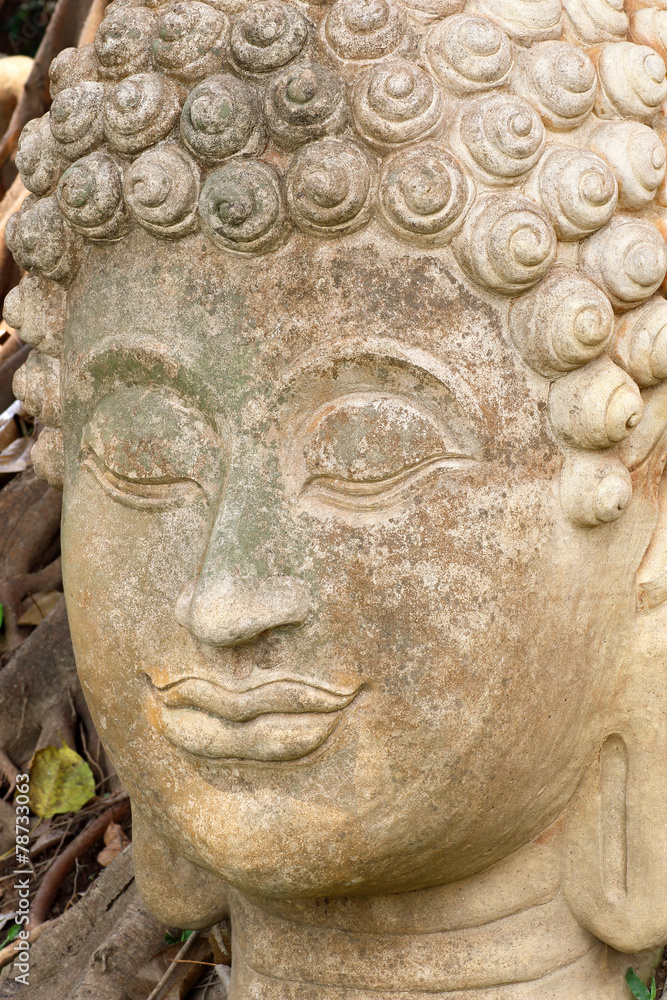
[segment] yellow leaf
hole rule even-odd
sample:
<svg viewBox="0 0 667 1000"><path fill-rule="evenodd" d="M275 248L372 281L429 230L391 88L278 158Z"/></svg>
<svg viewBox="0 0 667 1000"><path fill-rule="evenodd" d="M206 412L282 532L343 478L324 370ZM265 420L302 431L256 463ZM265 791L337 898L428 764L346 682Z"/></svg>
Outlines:
<svg viewBox="0 0 667 1000"><path fill-rule="evenodd" d="M77 811L95 795L95 780L90 767L80 755L64 744L61 748L50 746L35 753L30 770L30 809L41 818L49 818L57 814Z"/></svg>

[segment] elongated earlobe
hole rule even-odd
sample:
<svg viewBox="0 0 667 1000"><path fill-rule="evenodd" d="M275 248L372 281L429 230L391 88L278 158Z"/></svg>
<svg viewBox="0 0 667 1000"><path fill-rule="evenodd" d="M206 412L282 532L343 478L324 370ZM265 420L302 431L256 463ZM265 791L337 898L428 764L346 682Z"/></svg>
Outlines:
<svg viewBox="0 0 667 1000"><path fill-rule="evenodd" d="M664 813L664 799L667 786L667 740L664 733L667 714L667 686L665 682L665 636L667 632L667 603L639 618L635 647L627 676L619 691L617 717L594 762L590 765L569 808L565 838L564 893L572 912L583 927L621 952L637 952L660 947L667 938L667 824Z"/></svg>
<svg viewBox="0 0 667 1000"><path fill-rule="evenodd" d="M133 855L137 885L144 903L153 914L167 926L191 929L208 928L229 916L228 889L226 883L207 871L194 865L176 853L146 820L133 803Z"/></svg>

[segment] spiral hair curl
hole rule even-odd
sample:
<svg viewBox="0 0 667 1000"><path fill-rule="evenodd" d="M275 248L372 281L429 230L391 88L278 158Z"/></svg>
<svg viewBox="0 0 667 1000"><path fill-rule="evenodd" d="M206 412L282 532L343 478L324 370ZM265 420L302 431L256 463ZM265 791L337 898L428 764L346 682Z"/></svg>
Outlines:
<svg viewBox="0 0 667 1000"><path fill-rule="evenodd" d="M5 317L39 352L17 376L16 392L48 426L33 451L36 470L55 484L62 479L58 360L62 343L66 290L81 262L86 242L117 241L137 225L161 239L176 240L200 230L220 253L253 256L279 250L297 229L316 239L341 239L376 220L393 238L452 254L470 279L492 296L511 297L510 334L526 365L550 382L550 422L566 453L560 497L573 522L590 527L617 519L631 498L632 486L619 446L643 418L642 389L667 378L667 303L663 296L667 266L667 191L663 117L667 91L667 15L645 5L630 19L617 4L603 0L280 0L113 0L93 44L61 52L51 66L52 111L24 128L16 161L23 181L32 194L7 225L6 242L27 275L7 299ZM558 255L562 244L576 244L575 257Z"/></svg>

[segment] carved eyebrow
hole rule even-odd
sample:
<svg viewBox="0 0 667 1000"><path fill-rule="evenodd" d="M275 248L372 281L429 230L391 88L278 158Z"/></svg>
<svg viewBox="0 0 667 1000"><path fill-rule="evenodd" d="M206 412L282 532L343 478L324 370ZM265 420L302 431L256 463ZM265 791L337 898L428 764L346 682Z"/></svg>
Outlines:
<svg viewBox="0 0 667 1000"><path fill-rule="evenodd" d="M65 395L78 388L84 398L90 394L90 378L96 381L96 393L108 394L114 387L139 386L157 382L159 386L174 389L180 395L192 400L216 423L219 415L219 393L202 374L202 359L160 339L143 338L134 343L119 344L114 335L103 338L64 371L67 382ZM478 399L468 382L452 367L425 350L385 337L360 337L331 343L324 356L320 345L310 348L291 362L275 380L272 391L278 394L303 376L314 375L333 363L371 358L383 363L391 363L424 373L437 381L474 421L484 422L484 416Z"/></svg>
<svg viewBox="0 0 667 1000"><path fill-rule="evenodd" d="M215 390L201 373L201 360L157 339L149 340L145 338L135 343L119 344L115 337L109 336L102 339L92 348L66 368L67 389L65 395L78 389L84 397L89 395L91 378L96 382L96 396L107 393L115 388L153 385L174 389L178 394L194 401L211 417L217 416Z"/></svg>
<svg viewBox="0 0 667 1000"><path fill-rule="evenodd" d="M280 392L301 377L316 374L337 361L352 361L368 357L384 363L392 363L424 373L437 381L472 418L484 424L485 419L478 397L467 381L453 367L427 351L389 338L379 337L359 337L331 343L325 354L322 350L322 344L312 347L291 362L289 366L276 380L275 390Z"/></svg>

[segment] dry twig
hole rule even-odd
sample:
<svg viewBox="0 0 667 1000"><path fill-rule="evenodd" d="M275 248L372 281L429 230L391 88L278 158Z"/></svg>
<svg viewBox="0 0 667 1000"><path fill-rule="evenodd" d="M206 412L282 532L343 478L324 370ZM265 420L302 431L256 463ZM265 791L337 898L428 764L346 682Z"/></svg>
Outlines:
<svg viewBox="0 0 667 1000"><path fill-rule="evenodd" d="M78 859L101 838L110 821L117 822L126 816L130 807L129 799L125 797L122 801L107 809L81 831L55 860L44 876L31 906L30 930L35 928L45 921L50 908L65 877L69 874Z"/></svg>
<svg viewBox="0 0 667 1000"><path fill-rule="evenodd" d="M180 949L161 978L147 998L147 1000L158 1000L159 997L172 974L176 964L182 960L184 956L198 937L198 932L193 932Z"/></svg>

